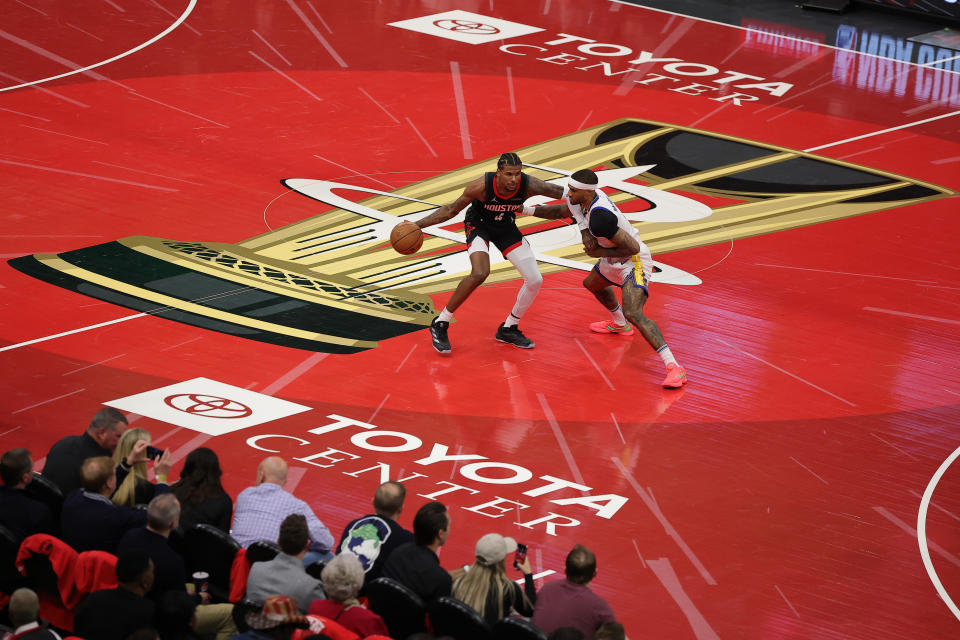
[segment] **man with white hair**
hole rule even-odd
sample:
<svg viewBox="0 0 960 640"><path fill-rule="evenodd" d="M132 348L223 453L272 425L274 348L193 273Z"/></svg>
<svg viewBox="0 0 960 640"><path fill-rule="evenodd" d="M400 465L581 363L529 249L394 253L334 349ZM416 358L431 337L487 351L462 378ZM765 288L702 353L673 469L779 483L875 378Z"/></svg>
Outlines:
<svg viewBox="0 0 960 640"><path fill-rule="evenodd" d="M8 615L14 628L13 632L2 636L3 640L61 640L60 636L52 630L40 626L39 619L39 600L37 594L29 588L19 588L11 596L9 603Z"/></svg>
<svg viewBox="0 0 960 640"><path fill-rule="evenodd" d="M578 223L586 255L600 259L582 283L610 313L611 320L591 323L590 330L599 333L626 336L634 335L633 325L663 360L668 374L661 384L667 388L678 388L687 383L685 369L677 362L655 322L643 314L643 307L649 295L648 287L653 270L652 257L649 248L642 242L636 229L600 187L597 175L589 169L583 169L571 174L565 196L566 204L523 208L525 214L548 219L572 218ZM621 307L613 288L620 287L623 302Z"/></svg>
<svg viewBox="0 0 960 640"><path fill-rule="evenodd" d="M302 514L306 519L310 537L310 549L303 559L304 566L331 558L334 539L327 527L319 520L309 505L283 489L287 479L287 464L282 458L273 456L263 460L258 467L256 485L243 490L237 497L231 534L244 548L259 540L277 541L281 523L290 514Z"/></svg>

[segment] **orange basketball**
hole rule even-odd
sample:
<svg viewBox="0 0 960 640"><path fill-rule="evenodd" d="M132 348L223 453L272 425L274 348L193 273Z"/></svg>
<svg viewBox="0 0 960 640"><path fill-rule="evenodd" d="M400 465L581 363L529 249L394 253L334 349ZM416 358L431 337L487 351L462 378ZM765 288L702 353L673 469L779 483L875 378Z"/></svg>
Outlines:
<svg viewBox="0 0 960 640"><path fill-rule="evenodd" d="M423 239L423 234L419 227L414 223L410 221L402 221L391 230L390 238L391 244L396 251L402 254L407 255L414 253L422 247Z"/></svg>

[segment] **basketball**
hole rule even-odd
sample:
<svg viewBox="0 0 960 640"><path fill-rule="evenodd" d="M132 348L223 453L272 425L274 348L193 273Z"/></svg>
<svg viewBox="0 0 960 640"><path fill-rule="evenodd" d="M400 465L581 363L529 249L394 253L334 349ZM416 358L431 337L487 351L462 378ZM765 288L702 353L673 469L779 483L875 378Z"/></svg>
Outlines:
<svg viewBox="0 0 960 640"><path fill-rule="evenodd" d="M422 247L423 239L423 234L419 227L414 223L410 221L402 221L391 230L390 238L391 244L397 252L406 255L414 253Z"/></svg>

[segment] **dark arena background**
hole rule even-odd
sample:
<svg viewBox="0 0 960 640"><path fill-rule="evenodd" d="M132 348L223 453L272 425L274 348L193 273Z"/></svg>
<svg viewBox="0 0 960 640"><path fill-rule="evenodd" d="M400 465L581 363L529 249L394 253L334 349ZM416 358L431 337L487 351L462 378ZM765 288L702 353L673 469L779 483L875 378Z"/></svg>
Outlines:
<svg viewBox="0 0 960 640"><path fill-rule="evenodd" d="M960 630L960 436L960 261L960 45L945 22L858 5L844 15L807 11L786 2L449 1L197 0L8 0L0 30L0 366L0 449L28 447L40 468L52 443L80 432L103 404L119 407L179 462L201 444L218 452L231 496L253 483L259 460L275 451L292 465L287 488L308 502L335 534L364 512L381 479L403 479L408 491L403 526L428 499L441 500L452 512L451 536L439 555L446 569L469 564L479 536L494 531L528 544L538 586L562 577L565 554L578 542L596 551L599 570L591 588L609 602L631 638L779 638L948 639ZM494 252L490 277L455 315L450 356L435 353L426 328L469 268L462 246L462 216L429 231L420 252L403 257L388 246L391 227L451 201L506 150L519 153L530 175L559 182L579 167L604 171L606 190L633 220L659 264L647 308L690 377L682 390L662 389L663 365L642 338L592 334L588 326L608 316L580 283L591 266L574 226L526 217L518 219L545 274L541 292L520 325L537 347L523 351L493 340L521 285L518 272Z"/></svg>

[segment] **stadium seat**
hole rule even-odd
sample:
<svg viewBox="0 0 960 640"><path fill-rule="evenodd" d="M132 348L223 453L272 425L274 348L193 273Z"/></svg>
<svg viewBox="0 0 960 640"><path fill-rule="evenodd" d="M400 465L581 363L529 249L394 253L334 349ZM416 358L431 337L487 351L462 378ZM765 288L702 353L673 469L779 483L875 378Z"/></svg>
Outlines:
<svg viewBox="0 0 960 640"><path fill-rule="evenodd" d="M186 563L188 578L195 572L202 571L209 574L209 588L212 599L217 602L227 602L230 594L230 575L234 559L241 546L236 540L216 527L206 524L197 524L185 532L184 548L186 552Z"/></svg>
<svg viewBox="0 0 960 640"><path fill-rule="evenodd" d="M414 633L425 631L426 606L420 597L408 588L396 581L386 577L381 577L373 580L366 585L366 595L369 601L371 610L380 615L393 638L405 638Z"/></svg>
<svg viewBox="0 0 960 640"><path fill-rule="evenodd" d="M23 578L16 568L16 559L20 544L18 537L14 532L0 524L0 609L2 609L5 603L4 595L9 596L15 590L23 585Z"/></svg>
<svg viewBox="0 0 960 640"><path fill-rule="evenodd" d="M50 510L54 524L54 533L59 535L60 531L60 516L64 499L63 493L57 485L48 478L44 477L38 472L34 472L31 482L27 484L25 491L26 495L47 505Z"/></svg>
<svg viewBox="0 0 960 640"><path fill-rule="evenodd" d="M452 597L439 597L429 605L429 617L435 636L450 636L458 640L491 640L493 636L491 628L477 611L468 605Z"/></svg>
<svg viewBox="0 0 960 640"><path fill-rule="evenodd" d="M547 635L530 621L522 618L512 617L508 617L497 622L493 627L493 636L499 640L547 640Z"/></svg>
<svg viewBox="0 0 960 640"><path fill-rule="evenodd" d="M261 540L250 544L246 551L246 556L251 564L258 562L273 560L280 552L280 548L278 544L267 540Z"/></svg>

